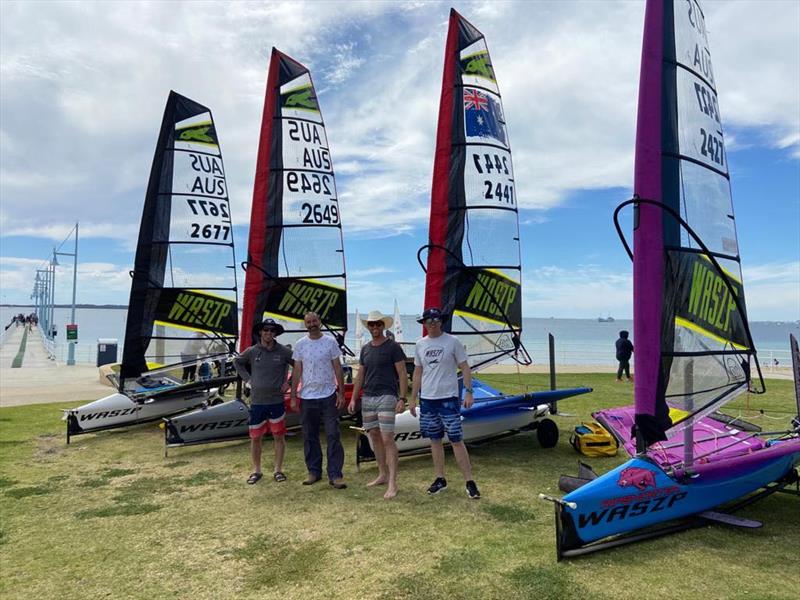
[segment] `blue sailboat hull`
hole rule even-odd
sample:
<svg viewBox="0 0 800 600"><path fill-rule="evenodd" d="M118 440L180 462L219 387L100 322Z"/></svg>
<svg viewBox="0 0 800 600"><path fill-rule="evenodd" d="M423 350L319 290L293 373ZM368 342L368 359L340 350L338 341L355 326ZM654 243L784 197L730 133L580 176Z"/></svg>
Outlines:
<svg viewBox="0 0 800 600"><path fill-rule="evenodd" d="M566 495L556 509L559 558L569 552L599 541L634 532L671 521L691 517L743 497L790 475L800 461L800 439L793 438L777 442L751 455L697 465L689 471L679 471L669 474L647 457L636 457L613 470Z"/></svg>

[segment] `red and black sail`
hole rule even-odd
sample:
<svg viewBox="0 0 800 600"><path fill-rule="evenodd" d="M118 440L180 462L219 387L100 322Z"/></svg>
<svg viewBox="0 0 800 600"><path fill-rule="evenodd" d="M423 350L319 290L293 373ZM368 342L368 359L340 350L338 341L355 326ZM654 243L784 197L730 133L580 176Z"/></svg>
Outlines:
<svg viewBox="0 0 800 600"><path fill-rule="evenodd" d="M317 312L327 331L337 336L342 344L347 325L346 283L340 212L327 136L311 75L305 66L273 48L268 74L252 203L240 346L244 348L254 343L252 326L269 317L282 324L288 334L280 339L285 342L304 334L303 317L308 312Z"/></svg>
<svg viewBox="0 0 800 600"><path fill-rule="evenodd" d="M425 308L441 307L449 316L444 328L460 338L466 347L471 367L479 367L511 355L524 362L530 361L520 344L522 322L521 267L517 199L511 154L502 102L488 49L483 34L457 12L451 10L446 46L434 165L426 274Z"/></svg>

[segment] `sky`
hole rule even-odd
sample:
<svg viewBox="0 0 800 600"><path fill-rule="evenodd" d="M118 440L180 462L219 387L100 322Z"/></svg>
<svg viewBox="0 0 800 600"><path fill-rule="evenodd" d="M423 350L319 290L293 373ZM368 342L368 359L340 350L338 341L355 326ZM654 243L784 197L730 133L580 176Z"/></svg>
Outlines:
<svg viewBox="0 0 800 600"><path fill-rule="evenodd" d="M451 4L485 34L501 93L515 169L522 247L524 317L630 318L632 310L631 264L614 231L612 213L632 192L635 127L644 3L639 1L427 2L11 2L0 2L0 303L29 303L36 272L79 221L78 303L126 303L146 183L168 91L174 90L211 108L223 152L238 258L245 257L255 164L268 62L273 45L310 68L327 130L341 207L348 280L348 309L391 311L395 297L405 315L422 311L424 275L416 260L417 249L426 243L436 125L448 15ZM800 320L800 3L795 0L703 1L725 133L749 315L754 320ZM56 302L68 303L71 297L71 258L61 256L56 278ZM71 252L71 239L60 251Z"/></svg>

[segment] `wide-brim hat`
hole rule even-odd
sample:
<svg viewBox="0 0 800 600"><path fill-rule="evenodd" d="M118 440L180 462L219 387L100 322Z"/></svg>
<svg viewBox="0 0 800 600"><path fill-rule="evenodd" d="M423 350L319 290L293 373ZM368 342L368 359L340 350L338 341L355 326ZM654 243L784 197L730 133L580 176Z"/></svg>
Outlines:
<svg viewBox="0 0 800 600"><path fill-rule="evenodd" d="M369 322L373 322L380 321L384 323L384 328L389 329L393 324L393 317L386 315L379 311L375 310L370 312L366 317L361 319L364 326L367 327Z"/></svg>
<svg viewBox="0 0 800 600"><path fill-rule="evenodd" d="M434 308L429 308L424 311L421 317L417 319L418 324L423 324L428 319L438 319L444 321L446 314L442 310L437 307L432 307Z"/></svg>
<svg viewBox="0 0 800 600"><path fill-rule="evenodd" d="M275 330L274 336L276 337L282 334L285 330L283 326L272 319L268 318L262 321L255 324L253 330L254 335L258 336L265 327L271 328Z"/></svg>

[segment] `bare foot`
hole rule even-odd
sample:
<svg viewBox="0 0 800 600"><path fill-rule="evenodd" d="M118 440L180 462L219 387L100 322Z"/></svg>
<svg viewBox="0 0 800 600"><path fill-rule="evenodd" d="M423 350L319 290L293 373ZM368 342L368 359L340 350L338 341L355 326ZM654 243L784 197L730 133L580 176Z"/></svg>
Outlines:
<svg viewBox="0 0 800 600"><path fill-rule="evenodd" d="M367 487L372 487L386 484L388 480L386 476L380 475L375 479L367 484Z"/></svg>
<svg viewBox="0 0 800 600"><path fill-rule="evenodd" d="M397 488L394 486L390 486L387 490L384 495L384 499L390 499L394 498L397 494Z"/></svg>

